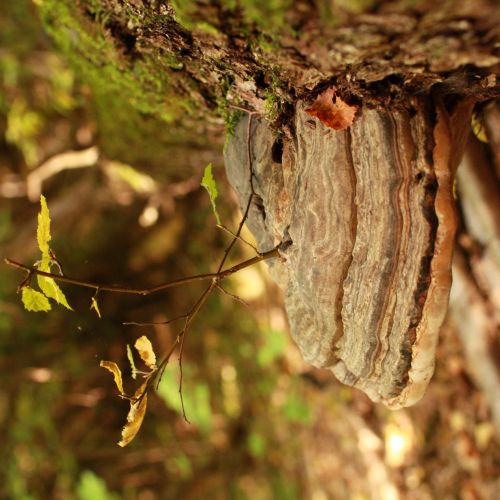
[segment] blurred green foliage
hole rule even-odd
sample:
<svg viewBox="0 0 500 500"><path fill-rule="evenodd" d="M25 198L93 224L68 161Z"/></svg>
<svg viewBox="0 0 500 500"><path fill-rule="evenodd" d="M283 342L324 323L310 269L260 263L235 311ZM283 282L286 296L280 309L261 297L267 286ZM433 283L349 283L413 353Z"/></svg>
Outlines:
<svg viewBox="0 0 500 500"><path fill-rule="evenodd" d="M194 382L192 370L192 366L188 365L185 371L186 383L183 387L183 395L185 410L189 420L192 424L199 428L202 434L206 436L211 431L212 425L212 411L210 403L210 390L208 385L200 381ZM182 417L182 408L179 390L179 369L177 365L173 364L166 369L161 382L158 387L158 393L163 399L167 406Z"/></svg>
<svg viewBox="0 0 500 500"><path fill-rule="evenodd" d="M3 452L0 473L0 498L19 499L208 498L271 499L328 498L328 491L340 498L370 498L369 479L384 466L381 459L371 471L368 462L383 453L383 430L389 415L352 389L335 385L326 374L305 371L284 330L269 318L280 305L269 282L270 295L257 298L250 309L222 294L212 296L193 324L185 345L183 392L188 422L184 422L179 394L179 370L175 356L164 375L157 394L151 394L143 427L134 442L124 450L116 445L130 405L117 397L112 377L98 366L101 359L114 360L123 370L127 393L142 381L128 378L126 346L146 333L160 356L176 336L178 325L124 326L123 321L164 321L187 311L200 295L199 285L144 297L99 293L100 318L89 309L94 291L63 286L76 312L27 313L15 292L24 275L4 267L0 281L0 437ZM183 116L198 112L186 99L175 99L177 59L153 46L141 47L141 57L133 63L123 55L134 46L126 35L120 45L110 34L116 20L123 26L153 28L161 21L150 7L161 2L98 0L19 0L3 3L0 12L0 181L3 191L10 181L14 186L0 204L0 254L31 263L37 259L35 206L14 189L43 161L65 151L97 145L106 164L116 166L114 178L102 165L76 172L61 172L43 186L53 213L51 245L68 274L92 281L148 287L178 277L211 271L229 239L215 228L207 194L193 188L176 197L168 183L198 172L196 186L206 163L221 164L222 138L190 134L179 124ZM470 494L471 483L494 485L494 464L498 456L493 439L480 447L481 465L474 443L474 424L489 425L484 402L458 365L463 365L459 343L448 335L427 402L411 411L394 414L411 421L419 440L406 466L391 472L397 485L406 484L414 497ZM281 28L292 1L238 2L261 28L269 23ZM217 207L223 221L232 227L237 219L222 178L213 168L221 193ZM175 2L182 20L213 36L217 31L211 23L191 17L190 2ZM239 115L230 111L225 98L232 83L223 80L216 110L233 126ZM158 221L148 228L137 223L146 205L158 203ZM272 85L265 101L270 115L280 106L279 88ZM263 52L273 50L273 37L259 33L249 43L259 43ZM460 427L449 425L450 407ZM250 257L244 247L233 261ZM363 441L371 447L369 453L361 451ZM371 1L351 2L354 9ZM332 2L318 2L327 11ZM125 186L115 187L116 177ZM225 2L233 10L237 2ZM188 166L190 154L196 166Z"/></svg>
<svg viewBox="0 0 500 500"><path fill-rule="evenodd" d="M118 495L111 493L108 489L104 480L91 471L84 470L81 474L79 481L76 487L76 492L78 500L118 500Z"/></svg>

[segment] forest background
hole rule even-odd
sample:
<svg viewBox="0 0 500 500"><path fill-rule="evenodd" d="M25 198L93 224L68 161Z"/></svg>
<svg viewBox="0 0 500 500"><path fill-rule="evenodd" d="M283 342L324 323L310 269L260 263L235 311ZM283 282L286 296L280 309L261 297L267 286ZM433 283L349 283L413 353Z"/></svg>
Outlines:
<svg viewBox="0 0 500 500"><path fill-rule="evenodd" d="M16 294L20 273L3 266L0 283L0 432L3 452L0 497L18 499L41 498L142 498L275 498L279 499L376 498L492 498L500 488L500 450L490 405L474 376L474 369L455 326L448 321L441 333L435 374L425 397L416 407L393 412L372 403L362 393L339 384L329 373L308 367L289 338L280 292L269 278L263 264L234 275L227 287L248 303L248 307L224 294L213 295L198 317L187 340L184 364L184 396L189 424L183 419L178 394L178 369L175 362L167 369L156 396L151 396L146 420L136 440L126 450L116 446L129 404L116 397L116 388L98 361L107 358L127 367L126 346L146 333L158 352L167 349L176 331L171 325L123 326L124 321L160 322L184 312L200 294L197 284L146 297L99 294L100 319L89 307L93 292L73 287L63 288L76 312L27 313ZM192 120L187 131L176 125L186 104L179 101L174 117L162 100L162 65L172 69L178 62L162 59L155 68L135 66L124 72L119 57L126 47L107 46L105 2L88 2L96 22L102 26L102 39L84 39L90 48L117 65L73 60L36 1L5 2L0 13L0 232L1 254L30 264L36 259L36 218L40 191L47 197L52 217L53 248L67 273L94 282L152 286L172 278L213 271L214 259L228 244L228 235L216 227L208 196L200 186L204 166L212 162L220 191L219 211L225 224L236 228L241 215L224 175L222 155L230 115L223 103L197 126ZM258 2L244 11L254 21L281 22L280 6L263 11ZM234 258L235 262L253 255L243 244ZM112 71L120 71L121 89L113 83ZM278 104L270 95L268 111ZM86 36L75 23L74 32Z"/></svg>

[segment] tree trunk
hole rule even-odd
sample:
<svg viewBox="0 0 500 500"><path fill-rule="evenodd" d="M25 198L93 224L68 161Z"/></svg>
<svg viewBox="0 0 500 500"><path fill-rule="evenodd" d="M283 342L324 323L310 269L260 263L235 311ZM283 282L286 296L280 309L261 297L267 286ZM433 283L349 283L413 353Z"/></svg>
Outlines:
<svg viewBox="0 0 500 500"><path fill-rule="evenodd" d="M498 350L500 245L498 173L500 169L499 107L492 101L500 95L498 9L495 1L421 1L408 8L405 1L386 1L356 14L331 7L329 2L295 2L286 10L265 8L260 19L249 6L244 9L215 0L200 1L190 10L147 0L125 4L109 0L97 11L93 2L44 1L40 8L48 30L84 73L98 66L103 81L94 78L93 84L130 99L141 113L159 115L168 125L175 142L192 136L198 145L218 135L222 118L234 136L227 154L228 169L243 206L255 190L249 222L262 250L281 244L283 259L274 263L272 273L284 289L292 332L306 359L318 366L330 367L341 381L364 389L370 397L394 408L411 404L421 397L432 374L437 336L447 310L453 244L457 225L459 250L454 264L457 287L453 292L449 321L456 325L477 377L500 427L500 410L495 400L500 385L494 357ZM472 136L467 143L468 126L473 109L478 123L485 123L489 144L481 144ZM468 151L458 176L458 201L453 200L453 176L466 142ZM246 138L247 120L237 108L258 114ZM251 147L253 187L246 159L248 143ZM169 175L177 176L179 164L173 163ZM313 105L318 95L324 104Z"/></svg>

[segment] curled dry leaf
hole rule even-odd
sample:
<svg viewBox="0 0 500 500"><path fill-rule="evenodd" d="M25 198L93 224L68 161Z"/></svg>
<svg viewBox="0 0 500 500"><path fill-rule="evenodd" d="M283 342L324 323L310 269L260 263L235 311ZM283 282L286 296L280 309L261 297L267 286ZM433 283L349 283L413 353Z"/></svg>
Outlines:
<svg viewBox="0 0 500 500"><path fill-rule="evenodd" d="M145 393L147 386L147 381L139 387L130 403L130 409L127 417L127 421L122 430L122 438L118 443L119 446L123 447L129 444L134 438L138 432L142 424L145 414L147 406L147 393Z"/></svg>
<svg viewBox="0 0 500 500"><path fill-rule="evenodd" d="M152 369L156 368L156 356L153 350L152 345L150 341L146 336L142 336L136 340L134 346L138 352L141 358L148 367L148 368Z"/></svg>
<svg viewBox="0 0 500 500"><path fill-rule="evenodd" d="M100 366L106 369L112 373L114 378L115 383L121 395L124 395L122 376L121 371L117 364L111 361L107 361L101 360Z"/></svg>
<svg viewBox="0 0 500 500"><path fill-rule="evenodd" d="M336 130L344 130L352 125L358 107L349 105L335 94L335 86L327 89L322 93L318 95L311 107L305 109L306 113L317 118L325 125Z"/></svg>

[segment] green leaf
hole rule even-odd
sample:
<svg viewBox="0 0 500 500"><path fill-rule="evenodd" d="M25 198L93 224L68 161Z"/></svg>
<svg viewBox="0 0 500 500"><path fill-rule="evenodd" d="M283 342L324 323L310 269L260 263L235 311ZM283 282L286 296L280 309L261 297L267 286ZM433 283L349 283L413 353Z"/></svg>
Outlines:
<svg viewBox="0 0 500 500"><path fill-rule="evenodd" d="M38 215L37 236L38 246L42 255L41 261L37 266L40 271L46 272L50 272L52 259L50 252L50 248L49 243L51 239L50 230L50 216L48 206L45 197L41 194L40 199L41 208ZM44 301L38 296L35 307L44 307L44 309L35 309L47 311L51 309L50 304L46 298L51 298L68 309L73 310L61 289L53 278L42 276L38 276L37 281L40 288L43 293ZM27 308L26 304L23 296L23 302Z"/></svg>
<svg viewBox="0 0 500 500"><path fill-rule="evenodd" d="M209 195L212 206L213 212L216 218L217 224L221 224L220 218L216 206L216 200L218 196L218 191L216 183L212 173L212 165L210 162L205 169L201 184L207 191Z"/></svg>
<svg viewBox="0 0 500 500"><path fill-rule="evenodd" d="M47 297L42 293L33 289L33 288L27 286L22 288L22 301L25 308L29 311L51 311L51 306Z"/></svg>
<svg viewBox="0 0 500 500"><path fill-rule="evenodd" d="M38 246L42 254L42 260L50 260L49 243L51 239L50 230L50 221L49 210L45 198L42 194L40 197L41 210L38 215L37 238Z"/></svg>
<svg viewBox="0 0 500 500"><path fill-rule="evenodd" d="M64 294L54 279L42 276L37 277L38 284L40 288L47 298L51 298L61 305L68 309L73 311L73 308L69 304Z"/></svg>
<svg viewBox="0 0 500 500"><path fill-rule="evenodd" d="M46 297L53 299L59 304L70 310L74 310L67 301L66 297L57 283L53 278L42 276L37 276L37 281L40 288ZM51 270L50 264L52 260L48 252L47 254L42 254L42 259L38 267L39 270L45 272L50 272Z"/></svg>
<svg viewBox="0 0 500 500"><path fill-rule="evenodd" d="M101 315L99 307L97 301L95 297L92 297L91 302L90 310L94 309L99 318L101 318Z"/></svg>

